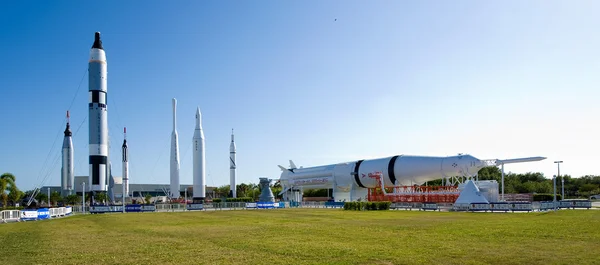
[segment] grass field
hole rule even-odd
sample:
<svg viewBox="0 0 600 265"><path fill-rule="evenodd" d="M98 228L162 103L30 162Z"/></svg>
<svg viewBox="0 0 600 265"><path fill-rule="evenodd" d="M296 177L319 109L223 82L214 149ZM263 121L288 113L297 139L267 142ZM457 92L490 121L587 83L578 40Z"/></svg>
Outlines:
<svg viewBox="0 0 600 265"><path fill-rule="evenodd" d="M507 214L501 213L466 213L399 211L360 212L324 209L281 209L276 210L221 211L209 212L139 213L72 216L67 218L23 223L0 224L0 264L305 264L572 264L600 264L600 210L565 210L556 212Z"/></svg>

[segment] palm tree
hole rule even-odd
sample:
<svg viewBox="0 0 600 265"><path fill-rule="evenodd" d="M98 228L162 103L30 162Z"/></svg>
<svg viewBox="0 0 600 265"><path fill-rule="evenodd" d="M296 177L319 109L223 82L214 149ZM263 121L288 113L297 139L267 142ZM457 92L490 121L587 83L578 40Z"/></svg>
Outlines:
<svg viewBox="0 0 600 265"><path fill-rule="evenodd" d="M53 192L52 192L50 196L50 200L51 204L56 206L58 202L61 202L62 200L62 198L59 192L55 191Z"/></svg>
<svg viewBox="0 0 600 265"><path fill-rule="evenodd" d="M74 205L80 202L80 198L79 196L75 194L72 194L65 197L64 200L67 205Z"/></svg>
<svg viewBox="0 0 600 265"><path fill-rule="evenodd" d="M9 173L5 173L1 175L0 176L0 196L2 197L3 205L4 209L7 205L8 198L8 194L6 192L6 191L10 191L14 186L16 189L15 181L15 177L13 174Z"/></svg>
<svg viewBox="0 0 600 265"><path fill-rule="evenodd" d="M8 197L14 206L17 206L15 205L20 202L18 201L24 196L24 192L20 191L16 186L13 186L9 188L10 192L9 191Z"/></svg>

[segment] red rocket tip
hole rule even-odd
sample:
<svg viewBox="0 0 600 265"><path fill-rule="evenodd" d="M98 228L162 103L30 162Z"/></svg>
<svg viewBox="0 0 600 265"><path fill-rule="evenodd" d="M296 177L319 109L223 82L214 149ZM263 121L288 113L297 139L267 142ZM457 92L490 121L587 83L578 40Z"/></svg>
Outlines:
<svg viewBox="0 0 600 265"><path fill-rule="evenodd" d="M126 127L124 127L124 133L126 133Z"/></svg>
<svg viewBox="0 0 600 265"><path fill-rule="evenodd" d="M70 118L70 113L68 110L66 113L66 117L69 118Z"/></svg>

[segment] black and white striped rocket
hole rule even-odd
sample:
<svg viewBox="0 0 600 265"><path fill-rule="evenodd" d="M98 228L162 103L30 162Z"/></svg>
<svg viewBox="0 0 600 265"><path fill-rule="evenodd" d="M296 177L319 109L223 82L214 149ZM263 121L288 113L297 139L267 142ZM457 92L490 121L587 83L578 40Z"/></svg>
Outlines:
<svg viewBox="0 0 600 265"><path fill-rule="evenodd" d="M66 128L64 132L64 137L62 151L62 158L61 181L61 196L65 197L66 196L71 195L73 189L74 177L74 152L72 140L72 133L70 129L69 117L70 119L69 111L67 111L67 119Z"/></svg>
<svg viewBox="0 0 600 265"><path fill-rule="evenodd" d="M128 159L128 149L126 137L126 128L124 128L124 139L122 147L122 179L123 197L128 197L129 191L129 180Z"/></svg>
<svg viewBox="0 0 600 265"><path fill-rule="evenodd" d="M179 152L178 141L178 135L176 127L176 113L177 101L174 97L172 100L173 108L173 129L171 137L171 143L170 166L170 197L176 199L180 197L180 180L179 182L180 164Z"/></svg>
<svg viewBox="0 0 600 265"><path fill-rule="evenodd" d="M193 139L193 181L193 201L200 201L204 200L206 192L205 189L205 149L204 145L205 141L204 134L202 128L202 123L201 112L198 106L196 114L196 124Z"/></svg>
<svg viewBox="0 0 600 265"><path fill-rule="evenodd" d="M106 56L100 38L100 32L95 32L95 40L91 49L88 68L89 86L89 174L90 191L106 191L108 170L108 134L107 111L107 65Z"/></svg>
<svg viewBox="0 0 600 265"><path fill-rule="evenodd" d="M236 146L234 141L234 137L233 128L232 130L230 148L230 194L232 198L236 198Z"/></svg>

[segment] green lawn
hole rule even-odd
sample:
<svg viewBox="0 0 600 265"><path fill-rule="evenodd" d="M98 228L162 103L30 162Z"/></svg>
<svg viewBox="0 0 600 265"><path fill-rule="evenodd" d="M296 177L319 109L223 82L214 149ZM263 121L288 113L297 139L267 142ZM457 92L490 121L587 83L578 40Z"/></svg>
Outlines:
<svg viewBox="0 0 600 265"><path fill-rule="evenodd" d="M267 210L161 213L139 213L74 216L60 219L0 225L0 264L274 264L571 264L600 264L600 210L566 210L544 213L471 213L391 211L362 212L324 209L280 209Z"/></svg>

